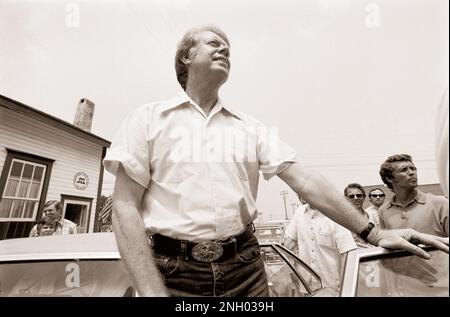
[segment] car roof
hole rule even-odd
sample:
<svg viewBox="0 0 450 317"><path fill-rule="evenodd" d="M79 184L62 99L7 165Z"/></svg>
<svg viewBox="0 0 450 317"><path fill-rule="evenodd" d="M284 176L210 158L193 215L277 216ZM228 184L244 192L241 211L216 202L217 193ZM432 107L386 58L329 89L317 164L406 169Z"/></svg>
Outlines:
<svg viewBox="0 0 450 317"><path fill-rule="evenodd" d="M85 259L85 258L120 259L120 257L114 233L110 232L102 233L74 234L12 239L0 241L0 261L46 260L53 260L70 258Z"/></svg>

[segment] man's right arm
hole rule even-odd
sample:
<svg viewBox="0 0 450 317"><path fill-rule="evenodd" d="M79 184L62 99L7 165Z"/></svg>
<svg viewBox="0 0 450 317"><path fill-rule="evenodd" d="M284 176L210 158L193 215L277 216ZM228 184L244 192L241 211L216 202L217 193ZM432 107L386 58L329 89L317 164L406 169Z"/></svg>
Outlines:
<svg viewBox="0 0 450 317"><path fill-rule="evenodd" d="M113 197L112 218L113 230L116 236L119 251L132 280L137 289L139 296L167 296L167 292L159 272L154 262L152 253L144 227L144 223L139 211L145 188L134 181L127 175L122 166L120 166L117 173Z"/></svg>

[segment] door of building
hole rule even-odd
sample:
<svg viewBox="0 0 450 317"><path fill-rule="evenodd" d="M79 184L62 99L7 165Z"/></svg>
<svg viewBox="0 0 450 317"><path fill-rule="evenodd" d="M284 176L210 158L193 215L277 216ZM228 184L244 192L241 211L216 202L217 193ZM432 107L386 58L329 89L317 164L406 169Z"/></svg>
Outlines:
<svg viewBox="0 0 450 317"><path fill-rule="evenodd" d="M74 196L62 195L63 215L64 218L73 222L77 224L77 229L78 233L87 233L89 228L89 221L91 212L92 198L80 197Z"/></svg>

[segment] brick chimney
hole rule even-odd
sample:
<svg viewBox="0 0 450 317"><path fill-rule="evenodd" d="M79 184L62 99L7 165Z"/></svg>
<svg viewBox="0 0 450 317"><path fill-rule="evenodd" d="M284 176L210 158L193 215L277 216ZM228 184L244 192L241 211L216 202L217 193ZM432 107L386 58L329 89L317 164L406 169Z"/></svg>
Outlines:
<svg viewBox="0 0 450 317"><path fill-rule="evenodd" d="M78 127L88 132L92 131L91 130L92 122L94 113L95 105L94 103L86 98L82 98L79 102L77 108L73 124Z"/></svg>

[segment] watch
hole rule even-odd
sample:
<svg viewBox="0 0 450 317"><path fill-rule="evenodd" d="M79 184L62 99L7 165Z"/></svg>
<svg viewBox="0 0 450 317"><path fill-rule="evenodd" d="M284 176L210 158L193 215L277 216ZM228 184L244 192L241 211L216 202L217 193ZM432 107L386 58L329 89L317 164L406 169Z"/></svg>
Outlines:
<svg viewBox="0 0 450 317"><path fill-rule="evenodd" d="M375 226L374 223L370 222L369 221L367 228L358 235L365 241L368 242L368 240L367 240L370 233L374 227Z"/></svg>

